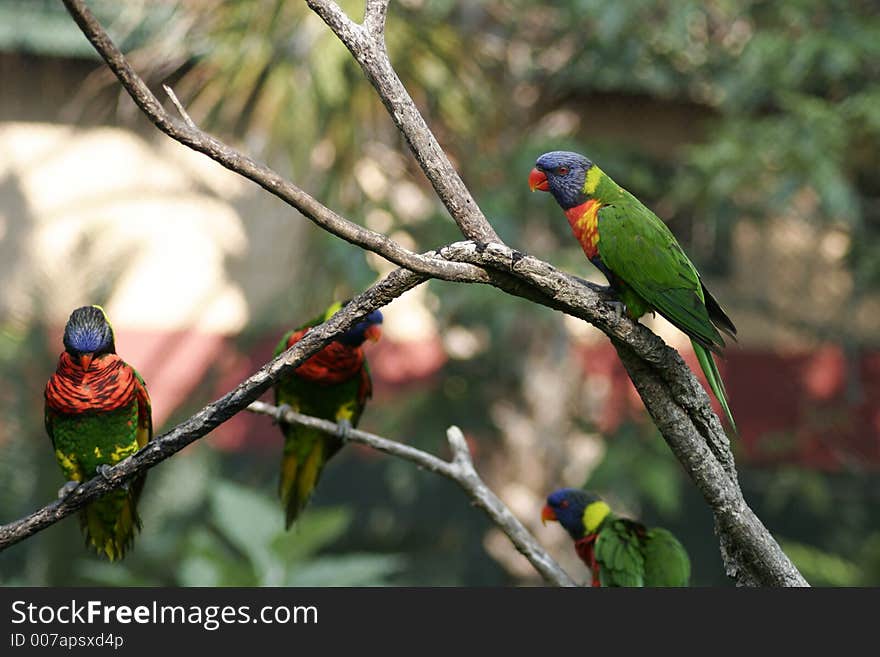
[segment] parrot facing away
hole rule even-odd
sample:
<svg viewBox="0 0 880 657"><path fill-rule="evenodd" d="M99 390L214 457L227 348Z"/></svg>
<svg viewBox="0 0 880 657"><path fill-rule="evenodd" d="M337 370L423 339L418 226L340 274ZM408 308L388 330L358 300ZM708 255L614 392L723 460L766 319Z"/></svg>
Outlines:
<svg viewBox="0 0 880 657"><path fill-rule="evenodd" d="M288 407L300 413L336 422L341 428L340 435L334 436L299 425L280 424L285 440L279 487L279 493L285 512L288 529L308 502L317 484L324 466L342 447L349 428L356 427L367 402L372 393L372 383L363 348L364 340L377 341L381 335L382 313L377 310L370 313L303 363L275 386L275 402L280 408ZM337 312L345 304L335 303L323 314L284 335L276 347L275 356L280 355L303 337L311 327L321 324Z"/></svg>
<svg viewBox="0 0 880 657"><path fill-rule="evenodd" d="M683 587L688 585L690 577L690 560L684 548L668 529L647 527L635 521L614 515L607 504L597 496L581 489L563 488L550 494L542 511L542 522L557 520L574 540L577 555L592 571L592 587Z"/></svg>
<svg viewBox="0 0 880 657"><path fill-rule="evenodd" d="M736 426L729 406L727 394L712 352L719 354L725 343L719 330L735 340L736 328L719 304L706 288L697 270L664 222L635 197L617 184L586 157L574 152L556 151L540 155L529 177L530 189L550 192L564 211L573 232L588 259L605 275L628 315L635 320L647 312L656 311L688 336L709 386L721 405L732 429L736 432Z"/></svg>
<svg viewBox="0 0 880 657"><path fill-rule="evenodd" d="M55 456L68 482L58 493L63 498L79 484L130 456L152 439L151 403L144 382L137 371L116 355L113 330L103 309L95 305L78 308L72 312L65 327L63 339L65 351L61 353L56 371L45 387L45 427L55 450ZM136 507L145 481L145 474L89 503L80 512L80 523L88 545L111 561L122 558L133 543L135 533L141 526Z"/></svg>

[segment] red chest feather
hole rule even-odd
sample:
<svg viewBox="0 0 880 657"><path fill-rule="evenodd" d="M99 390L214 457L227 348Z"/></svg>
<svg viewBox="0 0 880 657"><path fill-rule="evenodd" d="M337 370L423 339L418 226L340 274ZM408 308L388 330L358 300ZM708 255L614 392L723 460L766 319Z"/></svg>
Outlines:
<svg viewBox="0 0 880 657"><path fill-rule="evenodd" d="M599 201L592 199L582 204L566 210L565 213L573 233L576 238L581 245L588 259L592 259L598 255L598 244L599 240L598 225L598 211L602 206Z"/></svg>
<svg viewBox="0 0 880 657"><path fill-rule="evenodd" d="M364 353L362 347L353 347L334 341L312 356L294 371L297 375L307 380L324 384L334 384L347 381L361 373L364 362ZM288 348L301 339L308 329L304 329L294 333L288 341Z"/></svg>
<svg viewBox="0 0 880 657"><path fill-rule="evenodd" d="M590 569L592 573L592 587L600 587L599 572L599 567L595 555L595 544L598 534L591 534L580 539L575 542L575 550L579 557Z"/></svg>
<svg viewBox="0 0 880 657"><path fill-rule="evenodd" d="M67 352L62 352L56 372L50 379L45 390L46 404L55 412L66 414L74 414L93 411L108 411L117 409L132 402L136 395L136 378L132 369L120 358L114 354L105 355L93 360L90 368L84 371L78 362L73 359Z"/></svg>

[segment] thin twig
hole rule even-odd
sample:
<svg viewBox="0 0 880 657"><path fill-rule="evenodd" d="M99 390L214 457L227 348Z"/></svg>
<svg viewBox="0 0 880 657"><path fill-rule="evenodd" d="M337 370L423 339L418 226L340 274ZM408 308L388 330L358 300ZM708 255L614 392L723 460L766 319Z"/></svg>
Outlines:
<svg viewBox="0 0 880 657"><path fill-rule="evenodd" d="M171 87L166 84L162 84L163 88L178 111L186 124L191 130L196 131L200 130L191 118L179 100Z"/></svg>
<svg viewBox="0 0 880 657"><path fill-rule="evenodd" d="M474 466L465 438L458 427L452 425L447 431L447 438L453 454L453 462L448 462L405 444L357 429L350 429L347 434L348 440L365 445L382 452L411 462L429 471L445 477L457 483L466 493L508 537L519 552L525 556L536 570L548 583L568 587L577 585L569 575L559 566L507 507L480 478ZM339 435L339 425L330 421L298 413L256 400L247 407L248 411L269 416L281 421L313 428L330 435Z"/></svg>

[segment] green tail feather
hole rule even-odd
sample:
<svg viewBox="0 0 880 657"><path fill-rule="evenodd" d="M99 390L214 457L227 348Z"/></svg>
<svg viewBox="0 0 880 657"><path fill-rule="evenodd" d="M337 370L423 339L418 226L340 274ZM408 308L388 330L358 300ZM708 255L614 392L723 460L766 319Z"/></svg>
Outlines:
<svg viewBox="0 0 880 657"><path fill-rule="evenodd" d="M296 520L301 511L306 507L315 489L327 459L325 452L325 438L319 434L309 436L295 435L303 430L295 426L285 441L285 451L282 461L279 485L279 493L285 512L285 525L288 529Z"/></svg>
<svg viewBox="0 0 880 657"><path fill-rule="evenodd" d="M80 523L86 538L86 544L94 549L99 554L105 556L112 562L122 558L133 544L135 534L142 526L137 510L137 498L141 484L132 486L135 490L117 489L86 505L80 514Z"/></svg>
<svg viewBox="0 0 880 657"><path fill-rule="evenodd" d="M728 402L727 394L719 370L712 354L706 349L697 343L692 341L693 348L700 364L702 370L715 396L718 400L723 409L734 434L738 433L736 425L731 411Z"/></svg>

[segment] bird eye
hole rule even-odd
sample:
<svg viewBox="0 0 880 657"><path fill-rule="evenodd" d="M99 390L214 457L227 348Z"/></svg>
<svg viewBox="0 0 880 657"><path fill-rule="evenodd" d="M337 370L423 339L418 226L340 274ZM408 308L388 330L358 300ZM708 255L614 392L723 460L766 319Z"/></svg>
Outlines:
<svg viewBox="0 0 880 657"><path fill-rule="evenodd" d="M559 175L564 175L568 173L569 171L568 167L562 166L558 167L557 166L556 173Z"/></svg>
<svg viewBox="0 0 880 657"><path fill-rule="evenodd" d="M568 500L564 500L559 503L560 508L566 508L570 505L569 504Z"/></svg>

